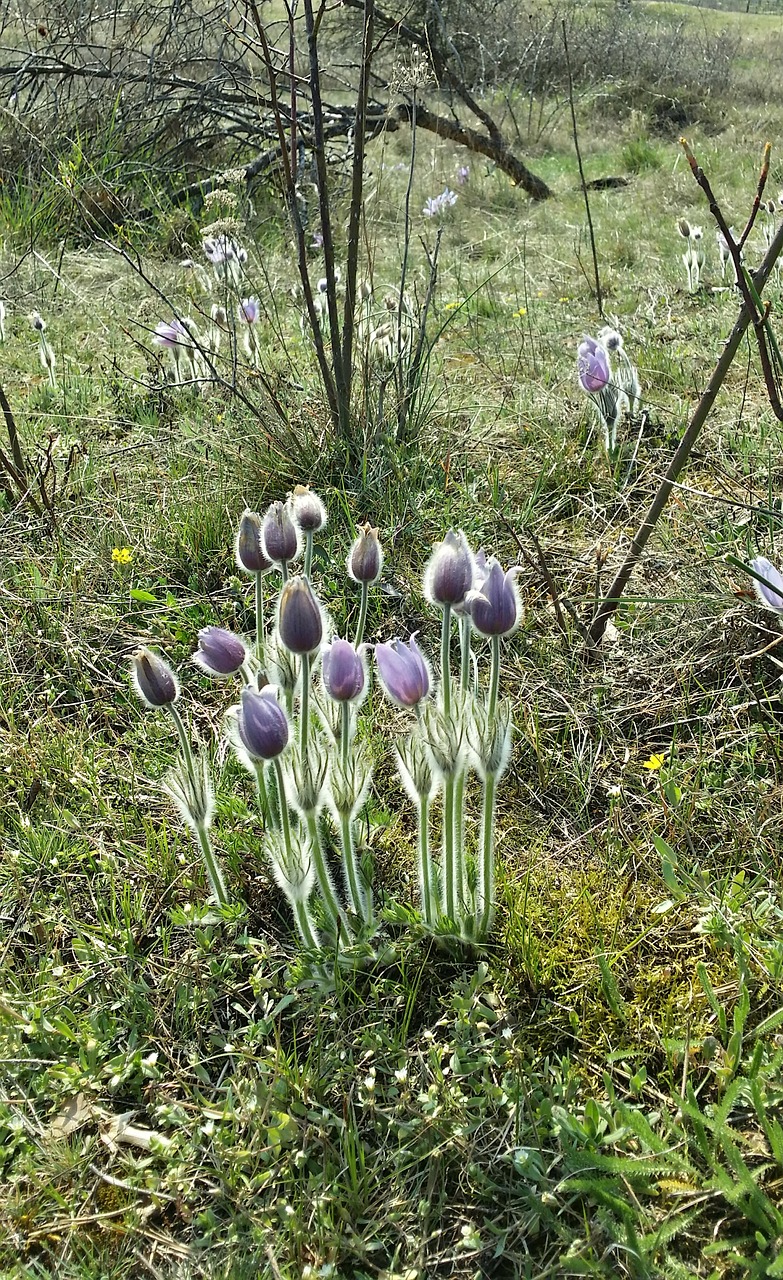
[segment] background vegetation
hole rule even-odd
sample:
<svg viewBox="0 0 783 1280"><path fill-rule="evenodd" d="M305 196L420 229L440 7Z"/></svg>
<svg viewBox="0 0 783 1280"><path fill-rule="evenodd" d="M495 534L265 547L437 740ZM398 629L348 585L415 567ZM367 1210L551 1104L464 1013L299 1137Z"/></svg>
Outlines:
<svg viewBox="0 0 783 1280"><path fill-rule="evenodd" d="M346 1277L775 1276L783 1274L783 934L779 620L759 608L724 556L781 558L781 427L767 404L752 343L746 343L597 660L586 661L580 631L657 484L737 315L737 296L721 279L708 212L675 139L684 129L732 220L743 226L765 140L773 141L770 195L783 187L780 17L665 3L553 8L532 32L523 13L501 79L465 66L465 79L554 196L534 204L493 164L419 131L413 177L410 288L422 300L436 231L420 209L447 184L460 194L443 227L430 336L434 341L411 438L401 443L361 418L352 451L334 438L292 290L297 280L285 210L273 179L240 190L252 282L265 301L264 372L198 393L171 385L149 339L157 321L202 305L181 257L195 254L216 204L170 196L218 166L245 160L264 127L244 86L234 126L207 110L165 108L111 79L114 112L81 88L58 98L8 102L0 123L4 387L39 500L1 499L0 855L0 1270L9 1277ZM158 787L174 749L166 724L138 709L125 675L139 638L184 662L202 625L248 626L252 602L235 576L230 543L243 507L261 509L302 480L321 491L332 517L318 565L319 588L341 627L358 603L342 571L345 548L362 519L380 527L387 563L369 634L376 641L422 628L430 652L437 646L419 585L431 544L451 525L520 566L526 617L505 664L503 693L515 702L515 754L501 792L499 920L487 954L457 958L414 944L398 966L316 989L298 966L290 922L268 874L246 780L218 748L218 847L244 911L222 925L188 923L206 890L191 843ZM625 177L590 198L606 304L640 370L649 415L627 483L610 475L574 377L575 344L598 325L557 26L567 17L586 178ZM369 143L363 267L379 296L399 280L411 133L400 128ZM415 882L413 818L385 751L401 723L388 711L376 731L379 763L365 833L383 890L406 901ZM183 679L201 739L215 742L228 697L191 669ZM5 27L6 56L22 60L57 32L20 7ZM687 294L676 219L705 224L704 288ZM57 57L99 58L65 5ZM56 389L39 366L31 311L43 313L58 365ZM166 31L171 66L184 76L185 17ZM482 26L489 48L509 27L507 5ZM133 134L168 110L175 134ZM342 31L335 22L332 73L339 83ZM339 202L343 155L336 143L331 163ZM780 276L767 293L779 309Z"/></svg>

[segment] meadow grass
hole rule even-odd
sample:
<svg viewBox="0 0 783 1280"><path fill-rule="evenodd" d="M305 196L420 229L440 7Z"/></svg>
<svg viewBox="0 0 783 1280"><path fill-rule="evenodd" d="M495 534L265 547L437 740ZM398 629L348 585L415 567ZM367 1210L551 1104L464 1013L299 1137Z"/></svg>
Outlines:
<svg viewBox="0 0 783 1280"><path fill-rule="evenodd" d="M598 657L588 660L567 599L583 624L628 543L732 327L739 302L721 283L710 218L675 139L648 135L640 118L603 120L600 101L584 103L579 125L588 178L622 174L629 185L590 197L606 304L639 368L649 417L624 486L610 474L573 373L577 341L598 327L578 173L564 117L539 145L534 165L558 196L536 207L477 156L444 229L433 322L434 345L411 442L357 435L352 455L334 438L290 291L294 279L280 206L262 191L248 210L259 294L273 297L264 331L265 370L285 414L279 415L253 374L241 374L242 400L219 388L198 395L165 382L149 334L171 312L128 262L138 250L153 285L181 311L197 305L168 245L170 214L118 233L127 259L99 243L73 242L61 221L26 254L20 247L33 211L3 204L9 321L2 380L31 460L50 442L61 479L49 521L10 501L2 509L0 768L0 1059L0 1271L10 1277L436 1277L770 1277L783 1274L783 935L779 621L756 605L725 555L781 557L782 429L766 401L756 355L747 339ZM190 840L159 788L175 750L168 724L139 708L127 679L128 656L141 639L183 664L204 624L250 629L253 603L233 567L232 532L244 506L261 509L302 480L320 491L332 516L314 571L341 634L359 606L341 565L357 523L380 526L387 566L367 624L372 642L418 630L435 653L438 634L421 595L421 573L433 542L451 525L520 567L526 619L506 652L502 691L514 704L515 754L500 791L498 921L485 952L453 956L426 939L401 944L394 964L317 983L297 952L290 916L267 868L249 785L231 756L215 745L216 843L238 908L217 924L200 918L208 889ZM774 142L770 194L783 185L780 108L770 100L715 103L709 128L687 131L731 222L743 225L766 136ZM375 706L376 775L363 826L381 894L415 900L415 823L388 750L402 718ZM407 142L396 134L370 148L364 268L381 294L398 279ZM426 281L424 200L453 182L464 155L421 136L413 190L412 286L421 297ZM187 666L182 677L198 738L217 745L228 696ZM706 226L704 288L688 295L675 225L679 215ZM43 312L58 362L58 388L48 387L25 313ZM187 211L176 233L197 246L198 218ZM553 599L534 540L558 589Z"/></svg>

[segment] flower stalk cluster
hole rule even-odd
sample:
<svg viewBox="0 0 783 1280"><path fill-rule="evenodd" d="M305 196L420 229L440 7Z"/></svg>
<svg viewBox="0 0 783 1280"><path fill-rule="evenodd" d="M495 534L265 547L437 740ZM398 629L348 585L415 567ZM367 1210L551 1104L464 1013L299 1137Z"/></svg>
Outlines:
<svg viewBox="0 0 783 1280"><path fill-rule="evenodd" d="M362 857L360 820L373 777L362 710L371 680L365 639L369 590L381 577L383 556L376 528L361 525L347 558L348 576L362 588L353 637L339 637L312 584L313 541L328 519L320 497L300 485L286 502L274 502L263 515L246 509L239 521L235 543L237 567L254 580L255 635L244 638L216 625L201 629L192 662L201 673L219 681L238 683L238 697L226 714L226 733L234 752L255 781L265 851L274 879L288 900L303 945L310 951L368 943L380 929L367 857ZM418 812L417 864L422 927L468 942L482 942L491 931L494 908L494 832L497 785L510 760L511 714L499 696L501 642L519 627L521 608L513 570L505 572L493 557L473 553L464 534L451 530L435 548L424 575L424 595L441 616L440 679L414 636L374 645L374 669L386 698L411 717L410 731L395 751L401 779ZM147 706L168 711L179 741L179 758L165 786L196 838L215 902L225 907L230 894L209 837L215 798L205 754L197 755L178 705L181 684L162 657L144 647L134 656L132 672L136 693ZM472 774L482 791L475 857L467 848L466 812ZM280 584L273 610L265 608L264 581L276 573ZM489 660L483 682L473 644L489 641ZM452 671L454 629L460 638L460 664Z"/></svg>
<svg viewBox="0 0 783 1280"><path fill-rule="evenodd" d="M605 452L610 463L614 465L618 452L617 430L624 417L634 419L641 409L641 388L637 370L627 355L622 337L616 329L606 326L600 330L597 336L584 335L577 352L577 377L582 390L588 395L592 409L600 425Z"/></svg>

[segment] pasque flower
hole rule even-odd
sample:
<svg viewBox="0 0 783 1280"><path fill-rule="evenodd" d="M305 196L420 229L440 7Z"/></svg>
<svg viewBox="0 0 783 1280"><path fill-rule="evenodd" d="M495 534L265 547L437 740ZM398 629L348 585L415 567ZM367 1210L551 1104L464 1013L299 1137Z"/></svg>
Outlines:
<svg viewBox="0 0 783 1280"><path fill-rule="evenodd" d="M265 554L261 517L247 508L240 519L235 546L235 556L238 567L246 573L267 573L273 566L273 562Z"/></svg>
<svg viewBox="0 0 783 1280"><path fill-rule="evenodd" d="M320 648L323 638L324 624L320 605L307 579L302 576L288 580L282 589L278 609L278 633L281 641L290 652L300 655L312 655Z"/></svg>
<svg viewBox="0 0 783 1280"><path fill-rule="evenodd" d="M293 520L289 504L277 501L270 504L263 521L262 530L264 547L267 558L276 564L286 565L297 556L299 549L299 534L297 526Z"/></svg>
<svg viewBox="0 0 783 1280"><path fill-rule="evenodd" d="M371 585L377 581L380 576L383 565L383 552L378 537L378 529L373 527L368 523L358 526L358 535L352 546L347 559L348 574L354 581Z"/></svg>
<svg viewBox="0 0 783 1280"><path fill-rule="evenodd" d="M578 346L577 361L577 369L580 386L589 394L596 394L605 388L610 381L611 373L608 355L604 347L593 338L586 335Z"/></svg>
<svg viewBox="0 0 783 1280"><path fill-rule="evenodd" d="M513 568L505 573L495 557L490 557L485 566L483 579L478 588L471 591L467 597L468 605L474 626L479 633L486 636L505 636L511 634L520 622L521 606L514 578L516 572Z"/></svg>
<svg viewBox="0 0 783 1280"><path fill-rule="evenodd" d="M339 702L356 702L366 690L366 674L362 658L348 641L337 638L322 651L322 674L324 687L331 698Z"/></svg>
<svg viewBox="0 0 783 1280"><path fill-rule="evenodd" d="M750 568L767 581L763 583L754 577L753 584L757 595L762 604L778 612L783 613L783 577L766 557L756 557L750 561Z"/></svg>
<svg viewBox="0 0 783 1280"><path fill-rule="evenodd" d="M251 758L255 760L269 760L278 756L287 746L289 739L289 724L285 713L278 703L274 686L268 685L259 693L247 685L242 691L241 699L236 716L237 729L241 743Z"/></svg>
<svg viewBox="0 0 783 1280"><path fill-rule="evenodd" d="M132 658L131 673L135 689L141 700L149 707L158 708L173 704L179 696L179 685L176 675L163 658L143 645Z"/></svg>
<svg viewBox="0 0 783 1280"><path fill-rule="evenodd" d="M428 665L416 643L414 634L406 644L399 639L375 646L376 663L383 687L391 701L405 708L415 708L428 694L430 687L430 673Z"/></svg>
<svg viewBox="0 0 783 1280"><path fill-rule="evenodd" d="M221 678L229 677L238 673L242 668L247 657L247 651L242 641L230 631L214 626L210 626L198 631L198 650L193 656L193 662L208 674Z"/></svg>
<svg viewBox="0 0 783 1280"><path fill-rule="evenodd" d="M436 545L424 575L424 593L429 602L440 608L461 605L473 585L474 569L474 558L464 533L450 530L443 541Z"/></svg>
<svg viewBox="0 0 783 1280"><path fill-rule="evenodd" d="M324 504L318 495L307 486L297 484L291 497L293 516L303 533L315 533L321 531L327 523L327 513Z"/></svg>

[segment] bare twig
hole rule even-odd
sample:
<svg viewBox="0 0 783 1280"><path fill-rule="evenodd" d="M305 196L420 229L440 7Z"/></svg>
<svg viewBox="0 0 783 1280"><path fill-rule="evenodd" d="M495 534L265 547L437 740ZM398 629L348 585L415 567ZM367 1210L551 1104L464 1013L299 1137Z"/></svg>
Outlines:
<svg viewBox="0 0 783 1280"><path fill-rule="evenodd" d="M595 284L595 295L599 316L604 319L602 295L595 238L587 187L579 144L573 92L573 82L567 36L566 21L562 20L562 35L567 67L569 100L572 124L572 133L578 165L585 207L594 268Z"/></svg>

